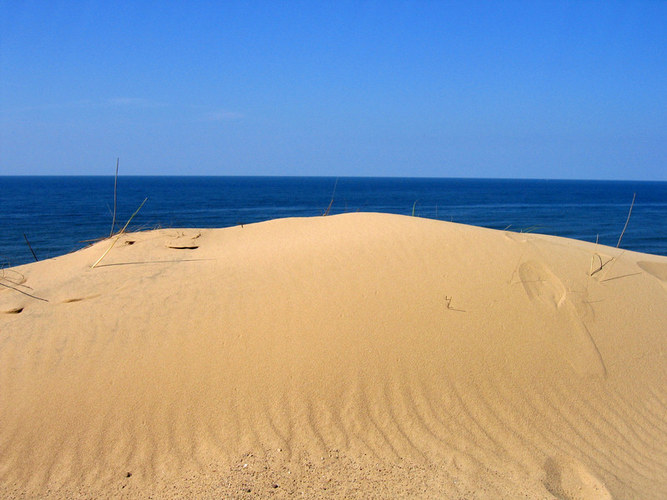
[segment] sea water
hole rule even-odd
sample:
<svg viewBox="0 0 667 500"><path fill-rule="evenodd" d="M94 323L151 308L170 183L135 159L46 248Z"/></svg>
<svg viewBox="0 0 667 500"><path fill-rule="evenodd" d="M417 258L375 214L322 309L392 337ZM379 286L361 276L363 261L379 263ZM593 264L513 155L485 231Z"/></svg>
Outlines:
<svg viewBox="0 0 667 500"><path fill-rule="evenodd" d="M624 249L667 256L667 182L409 178L259 177L146 177L120 176L117 181L117 206L115 230L119 230L147 197L145 204L130 224L129 230L176 227L225 227L287 217L309 217L352 212L381 212L416 216L500 229L556 235L616 246L625 224L634 196L635 200L630 219L620 245ZM76 250L111 233L114 200L114 177L5 176L0 178L0 266L6 267L34 261L27 239L39 260Z"/></svg>

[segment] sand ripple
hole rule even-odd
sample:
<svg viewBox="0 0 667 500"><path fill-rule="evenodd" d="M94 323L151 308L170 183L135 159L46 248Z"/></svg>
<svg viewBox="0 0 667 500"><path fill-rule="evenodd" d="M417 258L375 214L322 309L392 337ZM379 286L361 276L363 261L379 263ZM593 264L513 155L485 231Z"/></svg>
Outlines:
<svg viewBox="0 0 667 500"><path fill-rule="evenodd" d="M95 269L89 268L109 246L107 241L67 256L3 271L0 305L0 497L238 497L251 496L482 498L667 498L667 364L665 259L540 235L518 235L423 219L379 214L350 214L332 217L281 220L221 230L189 229L149 231L124 236Z"/></svg>

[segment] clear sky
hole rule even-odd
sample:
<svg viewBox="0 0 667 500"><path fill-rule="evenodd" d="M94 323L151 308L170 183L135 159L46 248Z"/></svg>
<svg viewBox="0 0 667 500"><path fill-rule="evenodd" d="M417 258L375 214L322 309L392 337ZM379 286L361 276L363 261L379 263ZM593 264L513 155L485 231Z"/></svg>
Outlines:
<svg viewBox="0 0 667 500"><path fill-rule="evenodd" d="M119 156L122 175L280 175L485 177L667 180L667 1L457 1L277 1L80 2L0 0L0 174L112 174Z"/></svg>

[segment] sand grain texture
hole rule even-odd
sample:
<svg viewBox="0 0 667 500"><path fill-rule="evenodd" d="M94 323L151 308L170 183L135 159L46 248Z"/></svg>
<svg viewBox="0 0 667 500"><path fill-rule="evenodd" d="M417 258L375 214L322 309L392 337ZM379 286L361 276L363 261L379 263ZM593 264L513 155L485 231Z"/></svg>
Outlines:
<svg viewBox="0 0 667 500"><path fill-rule="evenodd" d="M411 217L377 214L347 214L329 217L279 220L228 229L166 229L124 235L96 268L90 267L110 245L108 240L69 255L2 271L0 298L0 496L4 498L177 497L306 497L541 498L667 498L667 259L560 238L503 232Z"/></svg>

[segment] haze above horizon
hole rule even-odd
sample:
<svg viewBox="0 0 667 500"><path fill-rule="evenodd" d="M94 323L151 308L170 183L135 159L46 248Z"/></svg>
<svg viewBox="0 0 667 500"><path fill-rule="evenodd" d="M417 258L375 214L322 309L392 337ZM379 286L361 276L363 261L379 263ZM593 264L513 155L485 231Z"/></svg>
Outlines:
<svg viewBox="0 0 667 500"><path fill-rule="evenodd" d="M667 181L667 2L198 2L194 3L106 2L0 2L0 175L113 175L117 156L121 158L121 175L257 175L527 178Z"/></svg>

